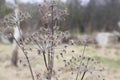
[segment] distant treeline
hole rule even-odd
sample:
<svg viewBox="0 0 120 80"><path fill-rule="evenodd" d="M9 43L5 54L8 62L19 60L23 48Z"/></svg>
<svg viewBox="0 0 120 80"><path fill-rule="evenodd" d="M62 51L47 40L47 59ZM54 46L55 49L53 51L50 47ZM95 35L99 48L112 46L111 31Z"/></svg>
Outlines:
<svg viewBox="0 0 120 80"><path fill-rule="evenodd" d="M68 23L67 23L71 30L71 31L77 28L81 32L86 32L101 31L108 31L119 30L120 32L120 28L118 27L118 23L120 20L120 0L90 0L90 1L87 5L83 6L80 4L80 0L68 0L67 3L68 1L67 5L69 10L70 15L68 17Z"/></svg>
<svg viewBox="0 0 120 80"><path fill-rule="evenodd" d="M81 32L85 32L102 31L108 31L119 30L120 32L120 28L118 27L118 23L120 20L120 0L90 0L90 2L86 5L81 5L80 0L67 0L66 3L61 2L60 0L56 0L60 8L65 9L67 6L69 15L65 17L66 19L66 21L61 20L60 23L61 21L60 25L62 26L61 29L64 30L70 30L72 32L77 32L75 31ZM33 4L27 3L29 4L20 4L20 8L23 10L27 10L31 14L32 18L25 21L20 24L23 26L28 26L28 30L31 30L32 27L34 30L39 28L41 26L42 22L41 23L41 18L40 14L38 10L38 4ZM3 18L5 15L6 14L10 12L10 9L8 8L4 5L5 1L4 0L0 0L0 18Z"/></svg>
<svg viewBox="0 0 120 80"><path fill-rule="evenodd" d="M3 19L5 15L13 11L11 10L13 9L8 8L5 3L5 0L0 0L0 20L2 17Z"/></svg>

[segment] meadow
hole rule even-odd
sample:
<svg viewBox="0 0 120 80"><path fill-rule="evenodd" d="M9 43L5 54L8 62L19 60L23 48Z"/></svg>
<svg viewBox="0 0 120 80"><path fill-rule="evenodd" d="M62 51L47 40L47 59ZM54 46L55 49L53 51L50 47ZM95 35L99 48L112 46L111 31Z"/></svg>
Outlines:
<svg viewBox="0 0 120 80"><path fill-rule="evenodd" d="M87 56L95 58L96 60L101 62L102 68L103 66L105 70L102 73L102 74L105 78L105 80L120 80L120 51L119 47L120 49L119 43L117 47L100 48L96 48L96 46L95 45L91 45L87 46L85 52L85 56ZM21 50L19 48L19 58L18 67L16 67L12 66L10 61L11 59L12 46L10 43L9 45L0 43L0 79L3 80L33 80L31 79L31 75L30 73L27 65L26 60ZM43 57L39 55L35 52L34 51L29 54L29 56L30 62L34 72L34 75L40 72L40 73L44 73L42 74L46 75L44 70L45 70L44 62L43 61ZM65 59L69 59L72 55L77 56L82 53L84 46L78 46L72 45L74 46L69 46L67 49L68 53L70 53L73 48L75 51L74 53L70 54L65 54L64 57ZM74 77L71 77L68 71L66 71L66 70L62 72L61 79L59 80L75 80ZM55 64L57 64L53 67L56 69L58 67L63 65L62 59L59 60L55 59ZM64 43L63 45L60 45L59 48L63 47ZM55 52L57 53L60 51L58 50ZM43 75L42 77L44 77Z"/></svg>

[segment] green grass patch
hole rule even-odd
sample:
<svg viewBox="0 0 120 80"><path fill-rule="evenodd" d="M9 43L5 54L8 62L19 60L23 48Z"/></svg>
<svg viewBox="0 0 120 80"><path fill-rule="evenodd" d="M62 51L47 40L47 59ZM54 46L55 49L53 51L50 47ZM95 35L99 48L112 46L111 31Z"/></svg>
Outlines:
<svg viewBox="0 0 120 80"><path fill-rule="evenodd" d="M120 68L120 59L115 59L104 57L94 56L95 59L99 61L105 65L109 66L111 68Z"/></svg>

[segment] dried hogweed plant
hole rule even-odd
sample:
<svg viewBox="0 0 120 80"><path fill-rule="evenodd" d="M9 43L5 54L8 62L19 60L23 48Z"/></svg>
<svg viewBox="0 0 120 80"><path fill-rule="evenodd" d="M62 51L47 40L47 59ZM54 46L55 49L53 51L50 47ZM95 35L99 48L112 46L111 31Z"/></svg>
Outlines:
<svg viewBox="0 0 120 80"><path fill-rule="evenodd" d="M17 45L20 47L24 54L27 60L31 74L33 80L34 80L33 71L32 73L32 68L31 68L29 59L27 55L27 52L24 51L23 47L20 46L20 43L23 42L22 35L22 31L20 26L20 22L24 21L26 19L31 17L29 13L24 11L21 11L19 8L19 6L16 0L15 1L14 12L9 14L4 17L4 26L8 28L9 27L14 29L14 31L9 33L7 36L9 37L9 36L13 38L13 50L12 59L11 60L13 65L16 66L17 66L18 56L18 49Z"/></svg>
<svg viewBox="0 0 120 80"><path fill-rule="evenodd" d="M46 80L44 79L51 80L63 80L62 76L66 73L67 74L69 75L68 78L64 79L65 80L67 79L72 80L99 80L103 79L103 76L99 75L100 74L98 72L100 72L104 70L104 68L99 67L101 66L95 67L97 66L99 62L98 62L94 59L90 57L85 56L84 54L87 46L85 42L85 45L82 54L75 56L76 52L75 50L69 50L70 46L74 46L75 44L73 40L70 40L69 43L71 44L62 44L63 40L69 36L70 36L70 33L67 31L61 32L63 31L59 31L59 24L58 24L61 17L64 21L64 16L67 15L68 15L67 10L62 10L58 9L57 4L56 2L52 0L50 1L44 0L44 4L43 5L39 5L40 13L42 16L42 26L39 30L35 32L30 36L23 41L19 42L17 42L19 46L22 50L24 53L28 61L27 61L32 75L32 79L35 80L35 78L29 60L28 54L32 52L37 52L39 56L42 56L45 67L46 68L44 72L40 72L35 74L36 78L36 80ZM46 76L44 77L40 76L42 75Z"/></svg>

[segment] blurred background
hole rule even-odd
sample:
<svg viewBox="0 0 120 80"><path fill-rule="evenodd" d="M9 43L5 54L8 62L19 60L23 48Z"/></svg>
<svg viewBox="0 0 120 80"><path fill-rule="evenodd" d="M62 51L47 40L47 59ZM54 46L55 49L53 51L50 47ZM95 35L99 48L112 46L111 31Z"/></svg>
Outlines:
<svg viewBox="0 0 120 80"><path fill-rule="evenodd" d="M64 31L68 30L71 34L67 40L68 40L72 39L77 41L81 41L81 42L87 39L89 44L92 46L89 46L87 52L86 50L86 54L90 55L103 62L103 63L107 69L107 72L103 75L107 76L106 80L120 80L120 0L55 0L57 3L59 8L65 10L63 9L67 9L68 10L68 14L69 15L65 16L65 22L64 20L60 20L59 26L60 24L60 30ZM32 17L32 18L26 20L21 22L20 25L23 29L23 31L29 34L35 31L41 27L42 23L38 5L43 3L43 0L18 0L19 4L21 10L29 12ZM3 43L10 43L4 40L3 37L3 33L6 33L2 30L0 30L0 56L1 54L0 61L0 65L2 66L0 69L0 76L1 80L8 80L5 75L1 74L4 72L8 72L5 69L7 63L5 63L7 59L9 61L11 56L9 51L13 52L12 51L11 48L11 44L8 45ZM3 21L4 17L10 13L14 12L13 11L14 4L14 0L0 0L0 28L5 27ZM30 75L26 76L23 75L27 73L25 72L20 76L19 72L13 71L13 74L9 74L6 76L13 76L14 78L13 80L20 80L20 79L24 80L25 79L26 80L30 78ZM74 48L82 50L81 49L81 45L79 49L78 46ZM16 69L19 71L22 73L22 70L20 69ZM8 67L7 70L11 71L10 67L9 69ZM15 78L15 76L19 76L19 79L17 77ZM24 79L22 78L23 76L24 78ZM7 49L8 51L5 50Z"/></svg>
<svg viewBox="0 0 120 80"><path fill-rule="evenodd" d="M67 8L70 15L66 16L67 21L61 24L62 26L63 24L62 29L64 30L66 29L72 32L76 32L77 31L79 33L91 32L102 31L113 31L115 30L120 31L119 25L118 25L120 18L120 13L119 8L120 10L120 0L56 0L58 4L61 9ZM40 27L39 24L41 24L40 21L38 9L38 4L42 4L43 1L41 0L18 0L19 2L20 8L21 10L25 10L29 12L31 12L30 13L32 17L31 21L26 21L26 23L29 22L29 28ZM0 0L0 19L4 18L4 16L11 12L14 4L14 0ZM27 25L28 27L28 24L26 24Z"/></svg>
<svg viewBox="0 0 120 80"><path fill-rule="evenodd" d="M94 37L95 39L97 38L96 35L99 31L101 36L101 32L106 37L113 35L117 38L117 42L118 41L120 40L120 4L120 0L56 0L57 4L58 4L59 8L64 9L62 10L67 9L69 14L70 15L65 16L65 22L64 20L60 20L60 24L58 24L62 27L60 27L62 31L68 30L70 31L72 35L78 38L80 34L84 34L88 35L89 34L94 34L95 32L95 35L90 36L91 38ZM31 19L28 19L24 21L20 24L24 31L30 32L36 30L40 27L42 23L38 5L43 3L43 0L18 0L19 4L21 10L26 11L28 11L32 17ZM13 12L14 0L0 0L0 27L3 26L2 22L5 15L9 14L9 13Z"/></svg>

